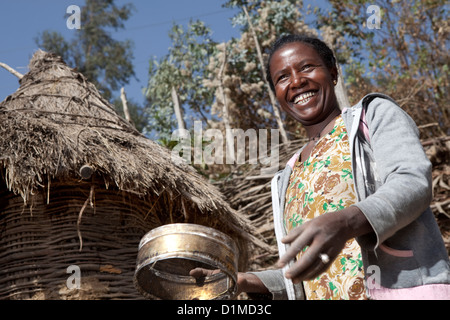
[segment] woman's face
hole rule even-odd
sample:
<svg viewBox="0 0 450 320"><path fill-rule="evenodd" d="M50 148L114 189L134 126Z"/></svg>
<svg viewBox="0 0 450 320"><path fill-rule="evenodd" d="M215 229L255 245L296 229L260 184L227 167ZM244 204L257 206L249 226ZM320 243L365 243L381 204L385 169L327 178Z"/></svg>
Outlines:
<svg viewBox="0 0 450 320"><path fill-rule="evenodd" d="M334 90L333 80L337 80L337 72L335 68L329 70L319 55L314 48L306 44L298 42L293 42L285 45L278 49L272 56L270 63L270 71L275 90L276 96L283 110L295 119L305 125L311 125L316 124L324 120L338 105Z"/></svg>

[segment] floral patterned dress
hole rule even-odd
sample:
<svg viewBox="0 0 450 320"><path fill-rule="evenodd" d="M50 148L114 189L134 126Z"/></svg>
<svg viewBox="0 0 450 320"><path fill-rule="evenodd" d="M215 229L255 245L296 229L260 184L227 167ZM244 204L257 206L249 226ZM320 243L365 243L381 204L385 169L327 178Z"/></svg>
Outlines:
<svg viewBox="0 0 450 320"><path fill-rule="evenodd" d="M307 221L327 212L334 212L345 208L355 203L356 199L351 166L348 136L342 117L336 118L334 127L331 132L321 138L312 150L308 159L304 162L297 160L290 178L290 182L286 193L285 226L288 232L297 226L301 225ZM364 286L364 278L360 247L355 239L350 239L326 272L312 280L303 282L306 298L310 300L331 299L367 299ZM301 260L301 252L296 258ZM318 257L317 262L322 263Z"/></svg>

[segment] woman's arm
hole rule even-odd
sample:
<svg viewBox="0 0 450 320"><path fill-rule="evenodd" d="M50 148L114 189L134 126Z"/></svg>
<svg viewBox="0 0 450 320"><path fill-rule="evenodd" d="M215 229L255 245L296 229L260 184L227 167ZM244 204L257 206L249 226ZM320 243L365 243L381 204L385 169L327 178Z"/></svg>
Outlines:
<svg viewBox="0 0 450 320"><path fill-rule="evenodd" d="M243 292L254 293L268 293L270 292L261 280L261 279L254 274L250 273L245 273L239 272L237 278L237 290L238 294Z"/></svg>
<svg viewBox="0 0 450 320"><path fill-rule="evenodd" d="M369 249L373 249L404 227L419 217L429 206L432 199L431 174L431 164L424 151L419 138L419 132L413 120L398 106L390 100L379 98L375 98L369 105L366 112L366 119L368 126L370 138L370 143L375 163L374 169L380 179L381 185L374 193L356 204L366 217L374 230L375 237L364 236L358 239L361 245Z"/></svg>

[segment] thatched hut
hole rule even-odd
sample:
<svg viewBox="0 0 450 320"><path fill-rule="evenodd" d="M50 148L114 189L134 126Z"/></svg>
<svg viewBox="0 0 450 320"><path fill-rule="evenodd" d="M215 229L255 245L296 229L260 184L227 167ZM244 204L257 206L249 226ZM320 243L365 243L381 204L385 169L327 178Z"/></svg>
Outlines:
<svg viewBox="0 0 450 320"><path fill-rule="evenodd" d="M144 234L157 226L179 222L193 223L214 227L231 236L238 243L240 254L240 270L245 269L250 244L247 221L238 216L222 198L216 188L207 182L190 167L173 157L170 152L137 132L132 125L117 115L113 108L84 76L66 65L58 56L38 50L30 61L29 72L21 78L19 89L0 103L0 299L133 299L142 298L133 285L133 278L139 241ZM79 290L70 290L67 285L72 265L79 266L81 273L81 286Z"/></svg>

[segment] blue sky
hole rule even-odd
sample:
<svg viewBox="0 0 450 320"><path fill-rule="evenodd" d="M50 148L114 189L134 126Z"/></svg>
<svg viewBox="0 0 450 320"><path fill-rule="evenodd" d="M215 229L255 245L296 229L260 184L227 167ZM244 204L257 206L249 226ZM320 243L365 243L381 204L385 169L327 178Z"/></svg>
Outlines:
<svg viewBox="0 0 450 320"><path fill-rule="evenodd" d="M221 7L225 1L215 0L115 0L117 5L128 3L133 3L135 9L131 17L125 24L125 30L116 32L114 36L117 40L129 39L134 42L134 66L137 79L133 79L125 88L128 97L139 104L143 102L142 89L148 81L148 64L151 57L155 56L160 57L165 55L170 44L168 33L174 21L186 25L190 18L203 20L213 31L213 38L217 41L226 41L239 35L239 30L232 27L230 19L237 11ZM28 71L27 65L34 52L38 49L34 40L43 30L50 30L60 32L64 37L69 38L77 31L68 29L66 25L66 10L68 6L73 5L83 6L85 0L0 0L0 61L7 64L23 74ZM19 88L18 79L7 71L0 67L0 102Z"/></svg>

